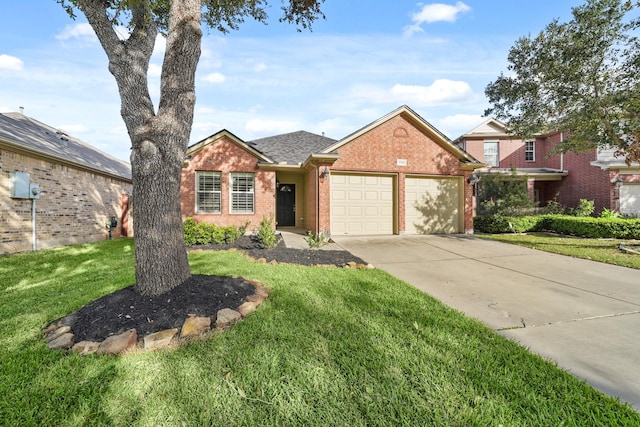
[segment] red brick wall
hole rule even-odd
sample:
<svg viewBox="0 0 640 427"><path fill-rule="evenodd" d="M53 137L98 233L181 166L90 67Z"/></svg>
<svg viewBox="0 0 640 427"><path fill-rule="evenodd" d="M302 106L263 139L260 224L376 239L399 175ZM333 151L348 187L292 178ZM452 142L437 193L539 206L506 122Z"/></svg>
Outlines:
<svg viewBox="0 0 640 427"><path fill-rule="evenodd" d="M32 250L32 201L28 199L13 199L9 197L9 173L15 171L29 173L31 182L40 185L41 195L36 201L36 225L37 249L42 249L72 244L108 239L107 220L114 215L118 220L118 226L112 230L112 237L116 238L121 236L123 211L122 206L123 194L131 194L132 186L130 182L107 177L96 173L5 149L0 149L0 253L8 253ZM128 235L133 236L132 223L129 217Z"/></svg>
<svg viewBox="0 0 640 427"><path fill-rule="evenodd" d="M268 171L257 169L258 159L225 136L194 153L187 166L183 167L181 186L181 205L183 218L191 217L198 222L209 222L221 226L232 225L241 226L247 221L251 223L249 230L256 230L263 217L272 219L275 225L275 192L276 180L274 171ZM221 172L222 186L221 196L222 200L221 214L195 214L195 191L196 187L195 178L196 171L210 171ZM246 172L255 173L254 214L230 214L230 174L234 172Z"/></svg>
<svg viewBox="0 0 640 427"><path fill-rule="evenodd" d="M338 149L340 157L330 169L348 172L370 172L397 175L398 191L397 197L398 207L398 231L401 233L405 231L404 181L407 174L418 175L450 175L465 176L464 203L465 207L464 224L465 231L472 231L473 199L471 186L465 183L471 172L460 171L460 164L459 159L437 143L435 139L419 130L415 125L402 116L396 116ZM399 158L407 162L405 166L398 165ZM328 208L325 214L329 216Z"/></svg>

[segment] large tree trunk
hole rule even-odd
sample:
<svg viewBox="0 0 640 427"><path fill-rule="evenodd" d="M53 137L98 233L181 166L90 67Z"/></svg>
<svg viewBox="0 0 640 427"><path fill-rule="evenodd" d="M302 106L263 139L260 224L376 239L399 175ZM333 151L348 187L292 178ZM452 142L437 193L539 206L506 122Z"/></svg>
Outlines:
<svg viewBox="0 0 640 427"><path fill-rule="evenodd" d="M133 31L126 41L119 40L101 0L80 0L79 4L96 33L109 59L109 69L117 82L121 98L121 114L126 125L132 142L131 160L133 179L133 217L135 234L136 290L143 295L160 295L180 284L191 276L183 237L180 198L181 168L188 144L192 124L195 101L195 73L200 54L201 22L201 0L171 0L166 51L162 70L160 104L156 115L148 91L147 72L158 29L150 18L151 13L146 2L139 2L131 8Z"/></svg>

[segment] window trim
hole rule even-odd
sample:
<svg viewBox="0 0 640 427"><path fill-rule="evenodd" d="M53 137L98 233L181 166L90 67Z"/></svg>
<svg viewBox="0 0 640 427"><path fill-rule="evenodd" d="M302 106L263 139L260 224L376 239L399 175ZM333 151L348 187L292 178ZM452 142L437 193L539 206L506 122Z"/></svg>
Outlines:
<svg viewBox="0 0 640 427"><path fill-rule="evenodd" d="M535 162L535 140L528 140L526 141L525 142L525 162ZM529 160L528 155L532 156ZM530 148L529 150L529 144L531 144Z"/></svg>
<svg viewBox="0 0 640 427"><path fill-rule="evenodd" d="M229 213L236 215L241 214L250 215L255 214L255 181L256 183L255 173L249 172L231 172L229 175ZM236 203L233 197L239 194L250 195L251 210L245 209L240 210L235 208ZM251 178L251 186L250 191L244 191L234 190L235 180L237 177Z"/></svg>
<svg viewBox="0 0 640 427"><path fill-rule="evenodd" d="M483 159L484 163L487 163L489 167L499 167L500 165L500 144L499 140L484 140L483 143ZM487 144L495 144L496 148L495 160L495 164L489 164L486 160L486 148Z"/></svg>
<svg viewBox="0 0 640 427"><path fill-rule="evenodd" d="M206 171L196 171L195 178L195 214L222 214L222 173L219 171ZM200 206L200 194L218 194L218 209L215 208L215 195L213 198L213 203L214 207L212 211L204 211ZM210 176L214 178L213 187L215 188L210 191L200 190L200 176ZM215 178L217 177L218 181L218 190L215 189L216 185Z"/></svg>

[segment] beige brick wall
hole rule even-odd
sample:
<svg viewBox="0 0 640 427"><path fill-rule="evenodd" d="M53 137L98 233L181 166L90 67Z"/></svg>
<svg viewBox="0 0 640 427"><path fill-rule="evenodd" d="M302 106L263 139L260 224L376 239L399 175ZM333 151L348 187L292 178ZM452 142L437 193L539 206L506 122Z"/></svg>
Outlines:
<svg viewBox="0 0 640 427"><path fill-rule="evenodd" d="M6 149L0 149L0 253L10 253L32 250L32 201L27 199L13 199L9 197L9 172L18 171L28 173L32 183L40 184L41 194L40 199L36 200L36 221L37 249L42 249L71 244L108 239L108 231L105 224L111 216L116 216L119 226L112 231L114 239L122 235L122 199L132 192L132 186L129 182L108 177L78 168L16 152ZM132 223L130 217L128 222L130 227ZM127 234L132 235L131 228Z"/></svg>

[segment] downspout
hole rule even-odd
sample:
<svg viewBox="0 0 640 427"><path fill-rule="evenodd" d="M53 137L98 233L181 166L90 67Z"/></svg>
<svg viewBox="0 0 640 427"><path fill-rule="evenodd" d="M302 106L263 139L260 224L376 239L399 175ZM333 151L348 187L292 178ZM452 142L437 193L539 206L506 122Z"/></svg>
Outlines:
<svg viewBox="0 0 640 427"><path fill-rule="evenodd" d="M34 252L37 250L37 246L36 225L36 199L31 199L32 201L32 248Z"/></svg>
<svg viewBox="0 0 640 427"><path fill-rule="evenodd" d="M316 202L315 211L316 209L315 215L316 223L315 234L318 235L319 233L319 203L320 199L319 194L319 171L318 166L312 163L311 164L315 170L315 184Z"/></svg>
<svg viewBox="0 0 640 427"><path fill-rule="evenodd" d="M560 170L563 171L564 171L564 154L562 151L560 154ZM564 136L563 132L561 132L560 135L560 144L562 144L564 140L563 136Z"/></svg>

